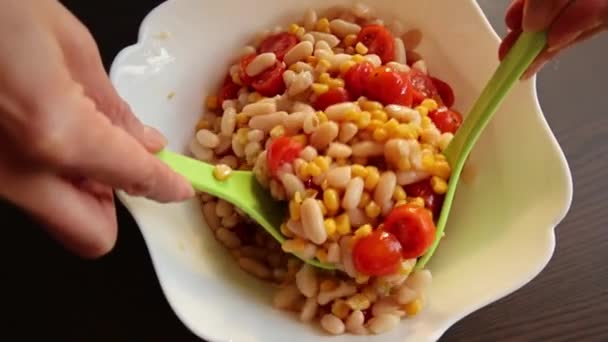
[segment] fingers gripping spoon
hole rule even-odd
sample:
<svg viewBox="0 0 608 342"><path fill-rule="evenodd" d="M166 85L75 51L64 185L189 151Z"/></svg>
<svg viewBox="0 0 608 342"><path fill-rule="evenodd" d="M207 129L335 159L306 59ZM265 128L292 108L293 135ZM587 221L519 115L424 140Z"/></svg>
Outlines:
<svg viewBox="0 0 608 342"><path fill-rule="evenodd" d="M272 198L269 191L259 184L253 172L249 171L233 171L227 179L220 181L213 176L214 165L210 164L179 154L166 150L157 153L157 157L167 164L174 170L190 181L195 190L205 192L229 202L244 211L274 238L280 243L284 242L285 238L280 231L280 227L286 217L287 211L286 205ZM303 260L307 263L322 269L332 270L336 267L332 264L323 263L315 259Z"/></svg>
<svg viewBox="0 0 608 342"><path fill-rule="evenodd" d="M460 176L468 156L487 124L510 91L533 61L544 48L546 44L546 34L542 32L531 33L523 32L510 51L499 65L495 72L487 84L444 153L452 169L448 188L438 220L435 239L433 243L427 251L419 260L416 266L417 269L422 269L434 254L442 238Z"/></svg>

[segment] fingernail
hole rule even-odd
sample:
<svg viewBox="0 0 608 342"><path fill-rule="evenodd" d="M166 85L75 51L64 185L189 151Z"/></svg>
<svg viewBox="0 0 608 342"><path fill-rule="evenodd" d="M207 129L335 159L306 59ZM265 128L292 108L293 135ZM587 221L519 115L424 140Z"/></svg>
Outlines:
<svg viewBox="0 0 608 342"><path fill-rule="evenodd" d="M550 53L558 51L566 47L567 46L579 37L585 31L580 31L574 32L562 38L556 42L553 42L546 50Z"/></svg>
<svg viewBox="0 0 608 342"><path fill-rule="evenodd" d="M167 144L167 140L159 131L154 128L149 126L144 126L144 134L146 145L150 148L157 150L161 149Z"/></svg>
<svg viewBox="0 0 608 342"><path fill-rule="evenodd" d="M195 191L190 183L183 176L182 179L179 192L179 198L182 200L188 199L194 196L195 195Z"/></svg>

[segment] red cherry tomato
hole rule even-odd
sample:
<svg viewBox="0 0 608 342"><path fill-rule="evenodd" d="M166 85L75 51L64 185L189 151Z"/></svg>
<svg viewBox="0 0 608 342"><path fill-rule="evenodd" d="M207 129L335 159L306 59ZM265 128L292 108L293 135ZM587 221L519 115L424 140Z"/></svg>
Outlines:
<svg viewBox="0 0 608 342"><path fill-rule="evenodd" d="M425 203L425 207L429 209L433 214L436 219L439 214L443 203L444 195L435 194L430 183L430 178L417 182L410 184L404 187L404 189L408 196L415 197L421 197Z"/></svg>
<svg viewBox="0 0 608 342"><path fill-rule="evenodd" d="M386 67L377 67L369 77L366 92L370 99L378 101L385 105L396 104L407 106L412 106L413 94L407 81L403 74L394 71L390 68Z"/></svg>
<svg viewBox="0 0 608 342"><path fill-rule="evenodd" d="M368 62L363 62L357 64L352 67L346 72L344 76L345 86L348 90L351 95L353 100L357 100L361 96L365 95L367 85L369 78L372 73L374 68L372 64Z"/></svg>
<svg viewBox="0 0 608 342"><path fill-rule="evenodd" d="M274 68L266 70L259 75L255 77L253 82L251 85L257 92L263 96L270 97L283 93L285 89L285 85L283 79L283 73L285 70L285 64L282 62L278 62Z"/></svg>
<svg viewBox="0 0 608 342"><path fill-rule="evenodd" d="M379 56L383 64L393 61L395 57L394 39L391 33L382 25L371 24L363 27L357 37L357 42L362 42L368 49L368 54L375 54Z"/></svg>
<svg viewBox="0 0 608 342"><path fill-rule="evenodd" d="M294 159L298 157L302 149L302 145L289 137L283 136L272 141L268 149L267 158L267 164L272 175L275 176L283 164L287 163L291 163Z"/></svg>
<svg viewBox="0 0 608 342"><path fill-rule="evenodd" d="M226 100L233 99L237 98L238 92L240 90L240 86L236 84L232 81L232 78L228 75L225 79L222 87L218 95L218 106L221 107L223 102Z"/></svg>
<svg viewBox="0 0 608 342"><path fill-rule="evenodd" d="M318 96L314 104L314 108L318 110L324 110L328 107L334 104L350 101L349 93L343 88L334 88Z"/></svg>
<svg viewBox="0 0 608 342"><path fill-rule="evenodd" d="M443 81L439 79L434 77L430 77L431 80L437 91L438 95L442 102L446 107L450 108L454 105L455 99L454 93L450 85Z"/></svg>
<svg viewBox="0 0 608 342"><path fill-rule="evenodd" d="M256 54L251 54L243 57L242 58L240 64L239 73L239 78L242 84L246 85L247 86L251 85L254 79L253 78L248 76L246 72L246 69L249 64L256 56Z"/></svg>
<svg viewBox="0 0 608 342"><path fill-rule="evenodd" d="M395 236L383 231L377 230L370 234L356 241L352 253L354 266L357 271L363 274L371 276L380 276L394 274L398 269L400 264L402 251L401 245Z"/></svg>
<svg viewBox="0 0 608 342"><path fill-rule="evenodd" d="M402 248L402 257L406 259L419 257L425 252L434 241L436 229L430 213L428 209L408 204L394 207L384 220L384 229L395 236L400 243Z"/></svg>
<svg viewBox="0 0 608 342"><path fill-rule="evenodd" d="M434 123L437 128L443 133L448 132L455 133L461 125L463 120L462 115L458 112L454 110L449 109L445 107L441 107L436 110L429 113L429 117Z"/></svg>
<svg viewBox="0 0 608 342"><path fill-rule="evenodd" d="M299 40L296 35L289 33L284 32L273 35L266 38L260 43L259 52L262 53L268 52L272 52L276 55L277 59L282 61L286 53L294 46L299 42Z"/></svg>
<svg viewBox="0 0 608 342"><path fill-rule="evenodd" d="M438 92L431 78L422 72L415 69L412 69L408 74L408 82L412 88L413 98L413 104L416 105L420 104L424 99L428 98L437 99L439 96Z"/></svg>

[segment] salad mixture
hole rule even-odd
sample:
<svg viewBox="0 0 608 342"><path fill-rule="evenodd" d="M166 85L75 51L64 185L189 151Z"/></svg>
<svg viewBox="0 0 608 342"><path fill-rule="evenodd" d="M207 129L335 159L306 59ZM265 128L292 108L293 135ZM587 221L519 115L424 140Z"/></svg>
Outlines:
<svg viewBox="0 0 608 342"><path fill-rule="evenodd" d="M430 270L413 270L417 262L436 238L435 221L441 207L451 170L442 152L448 145L462 122L462 115L453 109L454 95L449 85L430 75L423 59L414 50L422 37L417 29L406 31L398 20L387 24L374 17L369 7L359 3L351 8L320 15L314 10L307 11L301 21L260 34L232 65L218 94L207 97L207 110L198 124L190 148L196 158L216 164L215 175L218 179L228 178L232 169L253 170L260 183L268 188L274 198L288 202L289 212L280 230L287 240L281 245L239 210L226 201L202 193L203 213L216 238L228 248L241 268L257 277L276 283L278 288L273 304L276 308L297 312L303 322L318 322L327 333L378 334L391 330L405 317L417 315L425 304L424 291L431 281ZM305 264L293 255L304 259L313 258L336 265L337 271L325 271Z"/></svg>

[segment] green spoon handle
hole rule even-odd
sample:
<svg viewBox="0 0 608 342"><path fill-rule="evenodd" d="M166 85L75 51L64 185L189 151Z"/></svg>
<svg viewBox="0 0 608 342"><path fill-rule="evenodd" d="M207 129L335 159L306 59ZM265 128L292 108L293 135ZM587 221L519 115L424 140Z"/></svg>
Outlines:
<svg viewBox="0 0 608 342"><path fill-rule="evenodd" d="M546 32L540 32L532 33L526 32L521 34L519 38L500 64L489 81L445 152L446 157L452 168L451 180L448 189L438 222L435 239L433 243L416 265L417 270L423 268L432 256L442 238L460 175L468 156L487 124L510 91L530 65L544 48L546 44Z"/></svg>

